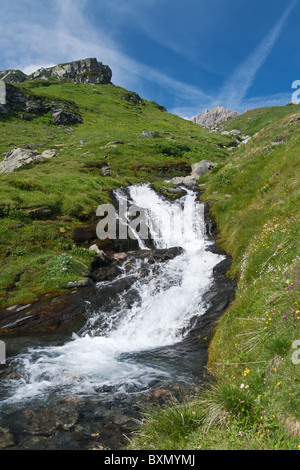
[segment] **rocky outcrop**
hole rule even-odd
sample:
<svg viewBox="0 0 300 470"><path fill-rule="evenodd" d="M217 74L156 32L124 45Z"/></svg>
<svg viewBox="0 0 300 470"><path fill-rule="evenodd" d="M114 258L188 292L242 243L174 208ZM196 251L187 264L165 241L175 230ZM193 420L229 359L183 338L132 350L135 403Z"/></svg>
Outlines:
<svg viewBox="0 0 300 470"><path fill-rule="evenodd" d="M38 97L22 91L12 84L5 83L5 93L6 97L5 104L0 104L0 114L6 114L13 111L17 111L24 114L20 114L20 118L26 120L30 120L51 111L54 122L58 125L68 125L81 123L82 119L76 104L70 101L55 100L51 101L45 98Z"/></svg>
<svg viewBox="0 0 300 470"><path fill-rule="evenodd" d="M51 77L61 81L65 80L69 80L76 83L91 84L107 84L111 82L112 72L109 66L101 64L103 62L98 62L96 58L89 58L84 60L74 61L69 63L63 64L48 68L41 68L29 76L30 80L39 79L47 79Z"/></svg>
<svg viewBox="0 0 300 470"><path fill-rule="evenodd" d="M206 173L216 166L217 166L217 164L207 160L203 160L203 161L196 163L192 165L192 170L191 175L183 177L177 177L172 179L173 185L178 186L183 185L189 187L194 187L197 183L198 179L199 181L200 176Z"/></svg>
<svg viewBox="0 0 300 470"><path fill-rule="evenodd" d="M28 76L26 74L19 70L6 70L4 71L0 71L0 80L1 80L8 83L20 83L25 81L28 80Z"/></svg>
<svg viewBox="0 0 300 470"><path fill-rule="evenodd" d="M240 114L235 111L226 110L223 106L219 106L212 109L212 110L207 109L201 114L191 119L195 123L201 125L206 128L211 129L217 127L221 123L238 116Z"/></svg>
<svg viewBox="0 0 300 470"><path fill-rule="evenodd" d="M56 155L55 151L51 150L47 150L41 153L27 149L15 148L6 154L4 160L0 164L0 173L10 173L17 169L26 164L30 164L42 161L46 159L50 159Z"/></svg>

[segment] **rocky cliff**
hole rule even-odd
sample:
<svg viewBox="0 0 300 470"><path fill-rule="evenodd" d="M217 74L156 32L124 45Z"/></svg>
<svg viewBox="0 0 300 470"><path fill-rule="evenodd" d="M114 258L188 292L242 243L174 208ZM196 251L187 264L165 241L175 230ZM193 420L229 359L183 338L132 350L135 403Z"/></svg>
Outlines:
<svg viewBox="0 0 300 470"><path fill-rule="evenodd" d="M41 68L29 76L18 70L8 70L0 72L0 80L12 83L19 83L27 80L42 79L47 79L51 77L61 81L65 80L72 81L76 83L97 84L107 84L111 82L112 72L109 66L101 64L103 62L98 62L96 58L90 58L63 64L48 68Z"/></svg>
<svg viewBox="0 0 300 470"><path fill-rule="evenodd" d="M48 78L53 77L59 80L70 80L76 83L106 84L111 83L112 72L109 66L101 64L103 63L94 58L90 58L59 65L53 67L40 69L33 73L29 78L31 79Z"/></svg>
<svg viewBox="0 0 300 470"><path fill-rule="evenodd" d="M225 109L223 106L219 106L212 109L213 110L205 109L204 113L200 114L192 119L193 122L202 126L210 129L216 127L221 123L230 119L238 116L239 114L238 112Z"/></svg>
<svg viewBox="0 0 300 470"><path fill-rule="evenodd" d="M0 80L1 80L8 83L19 83L23 82L28 79L28 76L21 71L19 70L6 70L0 72Z"/></svg>
<svg viewBox="0 0 300 470"><path fill-rule="evenodd" d="M10 83L4 83L5 91L5 104L0 104L0 116L9 113L13 111L19 113L19 118L22 120L30 120L50 112L54 123L58 125L68 125L77 124L82 122L82 118L77 106L74 102L67 100L50 100L27 93L20 90L14 85Z"/></svg>

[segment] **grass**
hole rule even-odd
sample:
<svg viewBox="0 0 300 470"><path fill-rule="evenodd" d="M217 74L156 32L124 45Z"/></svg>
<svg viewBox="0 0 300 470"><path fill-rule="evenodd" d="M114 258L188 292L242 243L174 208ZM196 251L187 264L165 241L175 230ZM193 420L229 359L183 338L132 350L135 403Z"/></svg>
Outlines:
<svg viewBox="0 0 300 470"><path fill-rule="evenodd" d="M239 279L236 299L217 324L209 350L208 368L210 381L204 389L187 399L188 404L167 405L160 410L148 411L146 423L132 441L131 449L164 448L175 444L164 439L168 416L176 413L178 422L185 423L174 430L176 419L170 420L172 432L176 435L177 449L228 450L300 450L300 373L299 356L300 322L299 201L299 165L300 109L294 106L288 106L283 109L253 111L252 115L259 116L262 128L253 128L257 134L251 141L235 150L227 160L199 180L207 188L202 198L210 205L211 214L216 220L218 228L218 242L233 258L232 267L228 275ZM249 131L248 113L229 122L231 128L243 128L244 132ZM193 413L198 425L184 419ZM285 115L288 109L293 114Z"/></svg>

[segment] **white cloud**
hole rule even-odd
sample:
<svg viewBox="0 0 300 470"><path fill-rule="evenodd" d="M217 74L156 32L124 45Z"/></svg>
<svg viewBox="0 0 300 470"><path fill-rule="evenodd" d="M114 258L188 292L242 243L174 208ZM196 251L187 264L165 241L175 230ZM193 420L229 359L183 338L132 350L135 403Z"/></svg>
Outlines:
<svg viewBox="0 0 300 470"><path fill-rule="evenodd" d="M27 75L29 75L38 70L42 68L47 68L55 66L57 64L51 63L40 64L36 63L37 64L21 65L21 67L22 71Z"/></svg>

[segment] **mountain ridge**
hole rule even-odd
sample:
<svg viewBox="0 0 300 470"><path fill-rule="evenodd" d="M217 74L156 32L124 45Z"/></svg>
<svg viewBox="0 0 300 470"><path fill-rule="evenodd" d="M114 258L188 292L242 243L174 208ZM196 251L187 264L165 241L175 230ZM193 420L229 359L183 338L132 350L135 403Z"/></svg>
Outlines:
<svg viewBox="0 0 300 470"><path fill-rule="evenodd" d="M95 58L87 58L57 65L46 68L41 68L29 75L27 75L23 72L19 70L10 70L0 71L0 80L10 83L21 83L28 80L43 79L48 79L52 77L60 81L63 80L69 80L75 83L106 84L111 83L112 72L109 66L102 63Z"/></svg>

